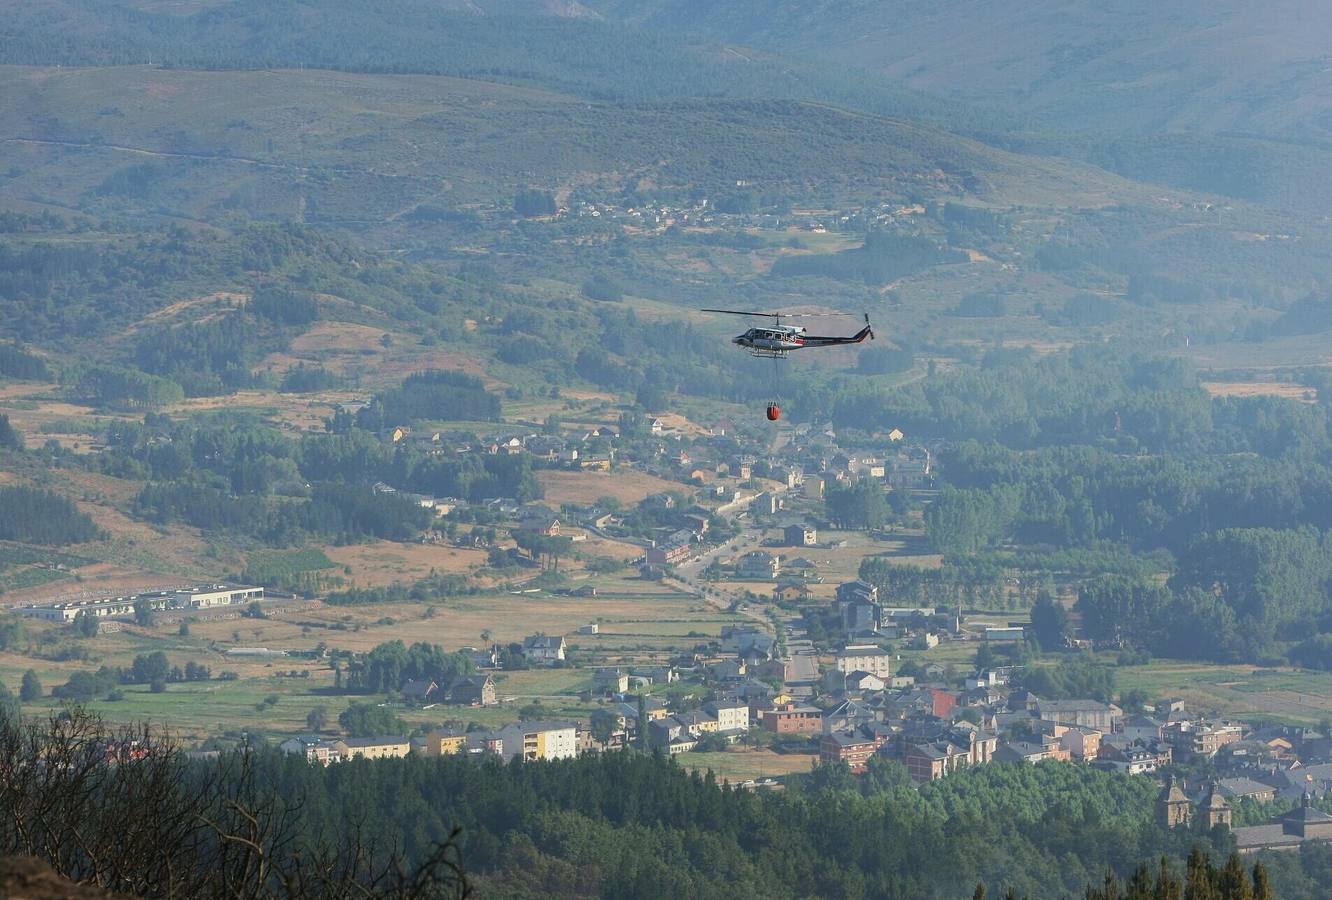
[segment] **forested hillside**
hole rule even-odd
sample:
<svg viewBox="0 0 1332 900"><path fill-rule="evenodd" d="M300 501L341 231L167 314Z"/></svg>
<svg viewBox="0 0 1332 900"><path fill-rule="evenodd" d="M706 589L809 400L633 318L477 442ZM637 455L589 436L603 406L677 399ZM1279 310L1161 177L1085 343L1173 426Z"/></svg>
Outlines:
<svg viewBox="0 0 1332 900"><path fill-rule="evenodd" d="M265 748L192 761L147 735L135 741L141 752L117 763L89 758L81 767L49 770L32 762L61 751L81 761L96 739L122 736L76 710L68 727L55 722L5 734L16 767L2 785L12 813L0 829L5 848L46 859L68 877L151 896L182 888L195 896L229 896L239 891L298 897L345 896L350 887L369 896L414 897L480 897L738 897L952 898L962 896L1092 896L1118 900L1115 871L1147 879L1148 893L1130 886L1130 897L1194 896L1209 881L1218 900L1314 898L1329 861L1326 847L1261 855L1253 866L1254 893L1249 892L1249 862L1231 854L1225 829L1163 828L1153 822L1154 781L1057 764L994 764L916 789L898 762L875 762L861 780L833 765L791 779L786 791L746 790L680 768L674 759L620 751L545 764L482 762L464 757L355 760L326 768ZM1149 892L1156 879L1176 883L1174 892ZM66 849L76 833L79 851Z"/></svg>
<svg viewBox="0 0 1332 900"><path fill-rule="evenodd" d="M1132 186L1093 168L1007 153L928 125L801 100L669 97L586 103L575 96L468 79L313 72L270 73L160 69L137 66L101 70L0 68L0 104L8 123L3 150L21 168L27 190L47 189L92 211L120 209L127 201L220 219L245 214L289 218L298 209L252 205L308 197L307 221L372 222L441 192L455 205L512 196L520 186L552 189L577 176L606 179L608 190L651 180L654 194L714 192L744 179L791 198L841 202L949 190L981 194L999 203L1045 202L1102 204L1106 193L1127 198L1141 195ZM78 177L70 184L46 183L40 175L48 166ZM257 196L263 186L281 184L275 198ZM318 117L300 115L294 106L319 108Z"/></svg>
<svg viewBox="0 0 1332 900"><path fill-rule="evenodd" d="M843 772L819 771L785 793L759 794L718 788L713 778L691 777L666 760L609 754L550 766L476 766L463 759L439 761L406 760L379 766L353 764L324 771L301 765L283 767L278 779L285 792L310 798L310 820L345 821L370 808L419 855L421 842L443 838L454 824L463 827L461 853L486 896L744 896L954 897L969 894L979 881L1031 897L1079 894L1109 866L1126 867L1162 852L1186 854L1189 835L1169 836L1151 823L1152 782L1063 767L994 766L915 791L895 763L874 774L864 793ZM1004 829L987 829L983 823L1005 821Z"/></svg>
<svg viewBox="0 0 1332 900"><path fill-rule="evenodd" d="M309 67L350 71L442 74L545 87L597 100L638 101L688 97L805 98L934 124L1015 148L1078 158L1130 177L1312 212L1328 205L1328 187L1317 175L1329 165L1324 103L1327 75L1320 60L1328 26L1293 0L1268 17L1241 3L1190 4L1157 21L1142 4L1042 3L1016 10L969 2L939 7L899 3L795 4L762 0L731 4L700 4L683 0L630 4L606 0L586 4L502 2L438 4L407 0L371 9L357 3L232 2L167 9L151 5L60 0L35 15L29 3L0 4L10 25L0 62L43 65L160 65L215 68Z"/></svg>
<svg viewBox="0 0 1332 900"><path fill-rule="evenodd" d="M923 4L907 2L797 2L761 0L716 4L694 0L588 0L586 5L615 20L664 31L677 29L739 44L824 58L883 73L930 93L993 101L1067 127L1101 130L1239 131L1313 135L1327 132L1320 116L1327 108L1307 101L1325 92L1329 75L1320 63L1332 34L1316 6L1295 0L1259 8L1237 0L1215 3L1193 0L1172 5L1168 16L1152 3L1125 0L1104 4L1048 0L1016 6L970 2Z"/></svg>
<svg viewBox="0 0 1332 900"><path fill-rule="evenodd" d="M929 99L873 73L834 68L779 55L735 51L716 43L628 26L597 16L552 16L552 10L568 10L576 4L435 2L428 0L395 0L372 7L350 0L322 2L244 0L169 7L154 4L60 0L39 10L16 0L0 4L8 24L0 62L28 65L137 65L150 63L185 68L239 68L300 67L350 71L431 73L546 86L596 99L624 101L703 96L762 98L807 97L930 121L963 120L992 125L1004 120L987 109Z"/></svg>
<svg viewBox="0 0 1332 900"><path fill-rule="evenodd" d="M1208 199L1129 181L1082 164L1004 151L936 129L806 102L705 100L589 105L562 95L457 79L316 73L203 72L140 68L3 71L0 102L17 133L0 147L10 166L0 196L44 214L15 218L0 243L0 287L10 299L8 325L24 341L126 325L179 301L232 291L242 298L266 285L373 305L395 317L434 316L443 340L458 330L457 310L483 296L491 316L503 316L507 300L559 297L599 317L626 293L677 304L705 305L724 293L756 304L768 297L893 315L895 332L917 346L947 337L971 341L999 325L1026 340L1054 328L1077 340L1089 330L1131 332L1158 345L1307 334L1321 327L1308 287L1332 268L1332 239L1325 222L1284 219L1260 205L1218 207ZM264 355L281 349L309 323L269 316L210 323L206 334L251 355L240 364L215 359L188 380L241 387ZM152 375L170 377L169 352L204 334L181 331L166 342L162 324L181 324L189 315L147 325L130 357ZM445 264L428 272L364 254L364 242ZM514 200L530 190L571 212L546 218L517 213ZM562 351L545 346L510 349L509 364L532 363ZM327 303L313 313L336 320L368 321L363 310ZM656 227L625 231L616 220L646 206ZM320 230L282 233L252 225L273 220ZM826 225L839 229L834 241L791 233ZM609 280L611 293L581 292L594 276ZM145 234L125 217L161 224ZM322 113L304 120L292 110L305 105ZM755 230L770 219L780 231Z"/></svg>

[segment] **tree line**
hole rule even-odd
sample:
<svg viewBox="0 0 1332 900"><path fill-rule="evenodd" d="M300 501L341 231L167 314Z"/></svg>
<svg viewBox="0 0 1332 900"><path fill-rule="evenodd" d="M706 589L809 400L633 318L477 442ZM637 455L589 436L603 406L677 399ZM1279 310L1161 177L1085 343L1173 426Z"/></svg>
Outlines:
<svg viewBox="0 0 1332 900"><path fill-rule="evenodd" d="M135 498L134 511L141 517L161 523L182 521L199 528L227 530L255 537L272 546L289 546L303 543L308 536L317 535L349 543L371 538L402 541L416 537L432 520L431 513L409 498L396 493L376 493L367 486L328 481L313 486L309 500L272 498L252 495L237 495L206 485L183 482L148 483Z"/></svg>
<svg viewBox="0 0 1332 900"><path fill-rule="evenodd" d="M0 752L7 762L0 774L0 804L7 812L0 826L0 847L6 855L32 856L49 863L60 876L120 895L143 897L342 899L373 896L396 900L462 898L470 893L451 834L410 860L371 826L338 825L336 836L322 832L317 822L304 816L300 799L280 791L277 756L244 750L208 764L189 764L179 747L146 726L110 727L78 707L43 720L21 721L0 704Z"/></svg>
<svg viewBox="0 0 1332 900"><path fill-rule="evenodd" d="M709 775L687 773L670 759L634 752L606 753L549 763L477 761L465 756L355 760L326 768L308 764L302 757L251 746L208 760L187 761L178 750L145 728L111 729L78 709L37 722L0 718L0 746L10 763L0 774L0 795L10 813L0 825L2 848L46 859L65 876L141 896L351 897L361 892L387 897L459 896L470 887L485 896L766 896L779 897L1088 896L1100 899L1316 897L1323 891L1332 853L1325 845L1260 857L1252 868L1236 863L1225 830L1162 829L1152 811L1157 787L1150 779L1058 764L991 764L915 788L899 763L875 759L864 778L827 764L789 779L786 792L739 791Z"/></svg>
<svg viewBox="0 0 1332 900"><path fill-rule="evenodd" d="M1226 662L1271 660L1290 650L1296 660L1318 661L1310 641L1332 630L1332 599L1329 595L1328 536L1315 530L1231 529L1200 536L1180 559L1178 569L1167 583L1128 576L1104 576L1081 587L1076 607L1082 615L1083 633L1093 640L1146 649L1155 654Z"/></svg>

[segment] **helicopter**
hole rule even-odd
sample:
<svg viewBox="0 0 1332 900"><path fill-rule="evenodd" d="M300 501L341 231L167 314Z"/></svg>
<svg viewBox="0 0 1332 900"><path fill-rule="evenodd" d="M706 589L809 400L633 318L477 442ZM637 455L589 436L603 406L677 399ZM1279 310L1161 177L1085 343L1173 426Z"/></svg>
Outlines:
<svg viewBox="0 0 1332 900"><path fill-rule="evenodd" d="M769 318L773 320L773 325L752 327L732 339L732 343L746 349L752 356L766 358L784 358L794 350L862 343L867 337L873 341L874 335L867 312L864 316L864 327L852 336L831 336L809 335L803 326L782 325L782 319L815 317L811 315L742 311L704 308L700 311L733 315Z"/></svg>
<svg viewBox="0 0 1332 900"><path fill-rule="evenodd" d="M732 343L745 349L754 357L784 359L794 350L855 344L863 342L867 337L873 341L874 335L867 313L863 313L865 326L852 336L825 336L808 334L805 327L781 324L783 318L810 318L815 316L811 314L789 314L705 308L700 311L741 316L748 316L773 319L772 325L752 327L732 339ZM767 404L766 417L769 422L777 422L781 416L781 406L774 400Z"/></svg>

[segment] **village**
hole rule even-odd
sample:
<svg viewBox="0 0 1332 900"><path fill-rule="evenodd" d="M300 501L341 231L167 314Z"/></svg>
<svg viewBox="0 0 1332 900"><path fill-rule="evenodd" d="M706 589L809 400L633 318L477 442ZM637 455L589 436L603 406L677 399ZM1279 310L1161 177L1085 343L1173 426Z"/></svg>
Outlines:
<svg viewBox="0 0 1332 900"><path fill-rule="evenodd" d="M991 660L1031 638L1029 622L972 617L965 610L903 604L860 577L832 583L816 562L822 549L847 542L843 530L829 544L829 492L865 481L882 487L900 511L932 496L931 447L911 442L900 430L839 440L831 426L799 426L780 447L762 447L724 416L705 429L684 430L679 417L649 416L629 435L606 427L575 434L497 435L482 448L487 453L528 453L543 466L603 471L631 466L687 488L648 495L633 509L489 501L515 530L548 538L591 534L641 542L640 578L666 581L749 618L722 628L719 638L678 653L632 662L571 653L565 635L537 633L522 640L521 657L532 668L582 665L592 677L580 698L596 705L586 720L522 720L496 728L440 726L409 736L339 738L302 733L282 742L283 749L324 765L353 757L460 754L540 761L633 748L677 755L757 745L801 753L861 776L879 759L898 761L916 785L942 779L965 767L995 764L1070 764L1150 777L1185 766L1209 773L1186 784L1166 776L1156 810L1163 825L1231 826L1233 809L1244 803L1292 807L1266 824L1235 826L1237 845L1246 852L1332 838L1332 818L1310 802L1332 793L1332 736L1304 726L1251 726L1194 709L1178 698L1162 698L1133 711L1092 698L1043 698L1017 687L1022 665L967 666L928 658L942 644ZM472 650L477 672L452 684L405 682L398 693L405 702L483 707L497 703L494 649ZM595 597L595 576L562 591ZM744 782L747 787L781 788L781 776ZM571 639L596 634L596 623L573 628ZM1073 637L1066 651L1088 650L1090 643ZM449 439L434 432L424 439L435 448ZM811 639L811 618L823 625Z"/></svg>
<svg viewBox="0 0 1332 900"><path fill-rule="evenodd" d="M330 738L316 734L295 735L279 744L283 751L325 766L349 759L456 754L536 761L636 748L672 755L750 744L782 745L793 753L817 747L817 760L862 775L879 759L899 761L916 785L942 779L965 767L993 764L1072 764L1147 777L1180 764L1207 767L1215 776L1186 786L1167 776L1158 801L1158 816L1168 828L1200 821L1203 827L1231 826L1233 808L1244 802L1293 806L1270 823L1234 828L1240 851L1296 846L1304 840L1332 840L1332 817L1311 804L1332 791L1332 739L1312 729L1276 726L1253 729L1240 722L1196 715L1177 699L1163 699L1146 711L1130 714L1114 704L1088 699L1048 700L1008 686L1015 667L1001 666L968 674L960 686L945 680L942 666L926 665L921 678L892 674L893 653L863 634L842 644L821 678L800 678L819 669L809 642L790 621L784 658L772 637L758 626L737 626L724 632L719 647L660 665L593 668L591 693L598 706L587 721L520 721L498 728L435 727L413 735ZM398 691L403 701L427 705L493 706L498 702L493 675L482 669L449 685L408 680ZM523 642L523 657L532 666L563 666L567 661L564 637L533 634ZM876 597L864 581L839 585L837 605L854 621L851 611ZM684 702L666 703L649 693L653 685L697 684ZM989 628L982 641L1020 640L1021 628ZM889 619L905 613L918 622L926 611L880 608ZM743 783L749 788L781 788L780 778Z"/></svg>
<svg viewBox="0 0 1332 900"><path fill-rule="evenodd" d="M704 429L675 414L623 416L619 426L484 434L387 428L379 439L428 455L523 456L537 473L590 473L607 479L637 471L672 486L629 505L608 498L586 503L492 498L475 501L419 495L380 481L375 494L401 494L431 511L435 522L418 540L426 546L483 549L512 594L596 599L606 576L572 563L588 541L637 547L638 555L622 557L630 578L694 596L732 617L717 634L647 653L596 650L597 622L570 623L565 633L531 633L512 645L465 646L471 670L449 681L407 679L388 687L389 703L436 719L409 734L336 736L320 730L274 738L282 750L324 766L348 759L457 754L534 761L632 749L682 757L762 749L863 774L882 760L897 761L916 785L949 777L963 768L1006 763L1081 765L1148 777L1184 765L1208 772L1206 780L1164 782L1158 812L1164 824L1231 825L1232 808L1244 802L1294 806L1272 823L1234 828L1242 851L1332 839L1332 818L1310 803L1332 791L1332 736L1305 727L1252 727L1164 698L1133 711L1090 697L1043 698L1021 687L1023 666L1002 661L1031 638L1026 612L998 613L904 601L857 575L861 559L884 553L874 541L919 542L918 509L933 494L932 451L900 431L839 437L830 426L796 426L776 445L765 445L723 416ZM270 587L217 583L175 587L135 595L31 604L16 610L27 617L73 626L86 616L107 631L150 612L174 621L220 614L264 616L265 609L311 602ZM501 680L514 668L579 672L581 718L531 717L501 697ZM220 650L228 660L303 658L322 666L338 652L321 644L318 650L233 646ZM872 485L882 510L838 513L834 493L854 496L856 485ZM512 709L503 724L469 723L470 714ZM745 778L745 787L780 789L783 777ZM1064 650L1075 655L1091 645L1075 636Z"/></svg>

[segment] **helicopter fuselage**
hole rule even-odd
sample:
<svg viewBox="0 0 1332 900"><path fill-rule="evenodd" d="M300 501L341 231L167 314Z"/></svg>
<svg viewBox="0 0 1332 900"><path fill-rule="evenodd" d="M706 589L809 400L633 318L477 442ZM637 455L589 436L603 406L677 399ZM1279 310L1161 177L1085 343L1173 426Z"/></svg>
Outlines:
<svg viewBox="0 0 1332 900"><path fill-rule="evenodd" d="M805 345L804 328L782 327L780 328L752 328L732 339L732 343L745 348L756 354L764 354L785 355L788 351L800 349Z"/></svg>

